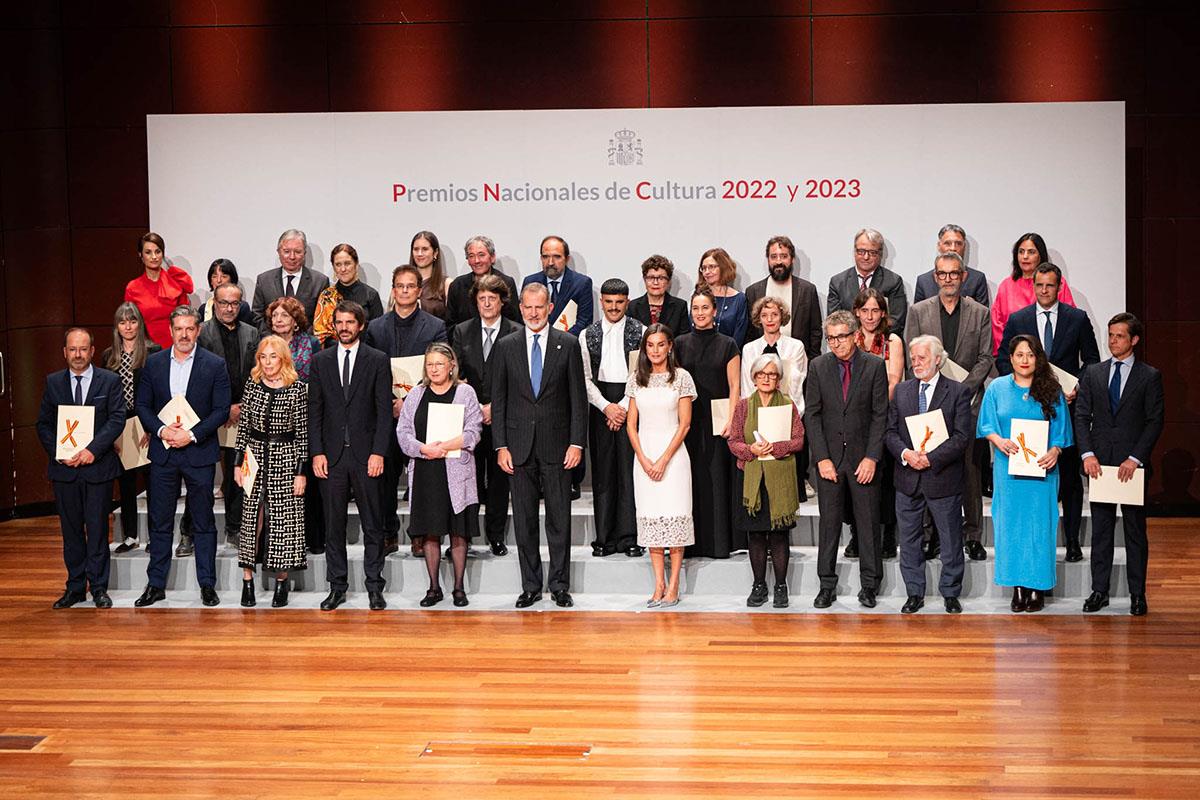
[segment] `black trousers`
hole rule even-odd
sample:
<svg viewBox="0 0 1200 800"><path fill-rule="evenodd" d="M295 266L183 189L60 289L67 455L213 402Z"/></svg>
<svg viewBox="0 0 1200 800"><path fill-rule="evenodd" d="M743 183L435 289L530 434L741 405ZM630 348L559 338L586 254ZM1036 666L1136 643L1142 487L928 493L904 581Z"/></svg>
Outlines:
<svg viewBox="0 0 1200 800"><path fill-rule="evenodd" d="M346 528L350 495L352 488L359 513L363 539L365 583L368 591L383 591L385 584L382 574L384 559L384 534L381 522L380 508L382 477L372 478L367 475L367 465L356 463L347 446L337 463L329 467L327 479L321 481L326 523L326 556L327 578L332 590L345 591L348 587L348 566Z"/></svg>
<svg viewBox="0 0 1200 800"><path fill-rule="evenodd" d="M90 483L80 478L70 482L53 481L53 487L63 540L63 554L67 575L66 587L69 591L83 593L89 585L93 592L108 589L110 562L108 516L112 493L112 480Z"/></svg>
<svg viewBox="0 0 1200 800"><path fill-rule="evenodd" d="M224 506L224 531L227 539L236 540L240 533L242 512L244 501L244 492L233 479L237 451L232 448L220 448L222 471L222 482L221 487ZM193 519L190 509L186 507L180 523L181 533L192 536Z"/></svg>
<svg viewBox="0 0 1200 800"><path fill-rule="evenodd" d="M571 521L570 510L571 472L564 469L561 460L553 462L541 461L532 451L527 461L515 467L511 482L514 523L523 592L541 593L543 584L538 512L539 494L545 498L545 523L550 562L547 583L551 592L569 589Z"/></svg>
<svg viewBox="0 0 1200 800"><path fill-rule="evenodd" d="M1092 536L1091 553L1092 591L1109 594L1113 561L1116 513L1116 504L1091 503ZM1144 506L1121 506L1122 511L1129 590L1131 594L1145 594L1148 553L1148 542L1146 534L1146 512Z"/></svg>
<svg viewBox="0 0 1200 800"><path fill-rule="evenodd" d="M317 489L318 483L312 471L311 460L306 460L303 471L308 489L305 494L304 510L305 516L305 544L308 549L319 551L325 547L326 538L323 493Z"/></svg>
<svg viewBox="0 0 1200 800"><path fill-rule="evenodd" d="M848 493L852 507L854 522L859 534L859 559L861 588L878 590L882 572L879 520L880 512L880 477L878 472L870 484L860 485L853 473L858 464L847 459L838 470L836 483L817 476L818 507L820 516L818 548L818 575L822 589L837 589L836 561L843 522L843 507Z"/></svg>
<svg viewBox="0 0 1200 800"><path fill-rule="evenodd" d="M139 476L144 476L147 494L147 507L149 507L149 465L132 470L123 470L117 480L118 490L118 499L117 506L120 510L122 537L137 540L139 527L137 503L138 485Z"/></svg>
<svg viewBox="0 0 1200 800"><path fill-rule="evenodd" d="M388 451L385 455L384 472L380 479L381 484L380 495L382 528L388 538L397 538L400 530L400 522L398 512L400 482L404 476L409 459L400 448L395 436L391 436Z"/></svg>
<svg viewBox="0 0 1200 800"><path fill-rule="evenodd" d="M1059 477L1059 499L1062 504L1062 515L1063 527L1067 543L1079 543L1082 516L1083 494L1081 467L1078 447L1072 446L1063 450L1058 459Z"/></svg>
<svg viewBox="0 0 1200 800"><path fill-rule="evenodd" d="M589 447L592 465L592 486L596 536L595 544L610 552L626 549L636 544L636 518L633 482L634 454L624 425L617 431L609 430L604 413L591 406L589 410ZM624 396L625 385L597 381L596 386L609 402L619 402Z"/></svg>
<svg viewBox="0 0 1200 800"><path fill-rule="evenodd" d="M477 489L479 500L485 504L485 528L486 538L489 543L504 543L506 536L510 494L509 476L498 465L490 425L483 425L479 444L475 449L475 460ZM474 527L468 533L478 533L478 515L472 515L467 524Z"/></svg>

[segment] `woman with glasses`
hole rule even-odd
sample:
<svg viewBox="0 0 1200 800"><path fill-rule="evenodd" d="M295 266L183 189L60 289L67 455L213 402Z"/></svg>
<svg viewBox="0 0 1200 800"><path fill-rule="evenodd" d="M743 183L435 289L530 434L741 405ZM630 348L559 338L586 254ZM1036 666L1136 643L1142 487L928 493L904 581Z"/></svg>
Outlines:
<svg viewBox="0 0 1200 800"><path fill-rule="evenodd" d="M1033 276L1039 265L1050 261L1047 245L1041 235L1031 232L1022 235L1012 247L1012 274L999 282L994 303L991 308L992 324L993 354L998 354L1005 325L1011 313L1035 303L1035 294L1033 286ZM1073 297L1064 277L1061 281L1058 300L1074 307Z"/></svg>
<svg viewBox="0 0 1200 800"><path fill-rule="evenodd" d="M734 288L733 283L736 277L736 266L726 251L721 248L712 248L702 255L699 268L697 288L706 287L711 293L714 303L714 325L719 332L733 339L738 349L743 345L748 325L747 301L745 295Z"/></svg>
<svg viewBox="0 0 1200 800"><path fill-rule="evenodd" d="M210 298L198 308L200 321L203 322L214 318L215 293L218 286L229 284L239 285L238 271L233 262L225 258L218 258L211 263L207 276L207 281L210 288ZM254 318L250 305L244 300L239 301L237 320L257 327Z"/></svg>

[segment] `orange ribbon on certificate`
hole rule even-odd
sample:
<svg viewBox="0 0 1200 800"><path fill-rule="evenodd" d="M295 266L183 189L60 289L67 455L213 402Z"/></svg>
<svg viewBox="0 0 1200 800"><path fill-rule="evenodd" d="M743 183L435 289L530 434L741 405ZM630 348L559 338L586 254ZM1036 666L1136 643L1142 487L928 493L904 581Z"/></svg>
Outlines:
<svg viewBox="0 0 1200 800"><path fill-rule="evenodd" d="M60 440L60 444L65 444L69 439L71 447L78 447L77 443L74 437L74 432L78 427L81 421L67 419L65 420L66 428L66 433Z"/></svg>
<svg viewBox="0 0 1200 800"><path fill-rule="evenodd" d="M394 383L392 388L399 388L404 390L410 393L414 385L405 383Z"/></svg>
<svg viewBox="0 0 1200 800"><path fill-rule="evenodd" d="M925 429L925 434L919 448L919 452L924 453L926 445L933 435L933 432L927 425Z"/></svg>
<svg viewBox="0 0 1200 800"><path fill-rule="evenodd" d="M1029 463L1031 456L1036 459L1038 454L1027 446L1025 440L1024 434L1023 432L1018 435L1017 440L1026 462Z"/></svg>
<svg viewBox="0 0 1200 800"><path fill-rule="evenodd" d="M249 461L252 456L250 451L248 448L245 452L245 458L240 468L243 478L249 477L250 469L250 465Z"/></svg>

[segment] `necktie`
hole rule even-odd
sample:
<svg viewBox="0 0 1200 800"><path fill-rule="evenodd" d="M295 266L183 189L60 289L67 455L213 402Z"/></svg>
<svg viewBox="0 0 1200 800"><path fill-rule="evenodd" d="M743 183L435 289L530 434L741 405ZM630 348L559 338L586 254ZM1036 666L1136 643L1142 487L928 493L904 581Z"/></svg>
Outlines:
<svg viewBox="0 0 1200 800"><path fill-rule="evenodd" d="M485 328L486 339L483 346L483 357L485 361L489 358L492 347L492 339L494 332L494 328Z"/></svg>
<svg viewBox="0 0 1200 800"><path fill-rule="evenodd" d="M294 284L293 286L294 276L289 274L287 277L287 285L285 289L285 297L295 297Z"/></svg>
<svg viewBox="0 0 1200 800"><path fill-rule="evenodd" d="M551 284L551 294L550 298L551 304L557 312L558 304L558 287L559 281L555 280L550 282ZM536 334L535 336L535 342L536 340Z"/></svg>
<svg viewBox="0 0 1200 800"><path fill-rule="evenodd" d="M76 384L74 391L74 405L83 405L82 382L82 376L75 376Z"/></svg>
<svg viewBox="0 0 1200 800"><path fill-rule="evenodd" d="M918 412L923 415L928 409L928 403L926 394L929 384L924 382L920 383L920 390L918 408Z"/></svg>
<svg viewBox="0 0 1200 800"><path fill-rule="evenodd" d="M351 349L345 349L345 356L342 373L342 382L344 395L347 400L349 398L351 374Z"/></svg>
<svg viewBox="0 0 1200 800"><path fill-rule="evenodd" d="M869 277L864 277L860 275L859 277L860 281L860 291L867 289L867 284Z"/></svg>
<svg viewBox="0 0 1200 800"><path fill-rule="evenodd" d="M1049 310L1043 312L1046 319L1043 332L1044 348L1048 357L1052 350L1054 334Z"/></svg>
<svg viewBox="0 0 1200 800"><path fill-rule="evenodd" d="M1110 408L1114 416L1118 406L1121 393L1121 367L1124 365L1119 361L1114 361L1114 367L1113 376L1109 385L1109 392Z"/></svg>
<svg viewBox="0 0 1200 800"><path fill-rule="evenodd" d="M848 394L850 385L851 373L851 361L839 361L842 371L842 392L844 401L848 400Z"/></svg>
<svg viewBox="0 0 1200 800"><path fill-rule="evenodd" d="M542 351L539 343L540 333L533 334L533 342L531 350L531 358L530 371L532 391L535 398L537 398L540 390L540 385L542 377Z"/></svg>

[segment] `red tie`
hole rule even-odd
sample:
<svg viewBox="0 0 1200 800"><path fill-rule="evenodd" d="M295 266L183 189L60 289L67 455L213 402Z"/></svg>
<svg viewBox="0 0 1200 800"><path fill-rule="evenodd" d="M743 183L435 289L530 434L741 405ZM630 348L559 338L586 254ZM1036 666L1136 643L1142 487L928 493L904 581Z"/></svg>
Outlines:
<svg viewBox="0 0 1200 800"><path fill-rule="evenodd" d="M851 376L851 362L838 360L842 371L842 385L843 401L845 402L848 398Z"/></svg>

